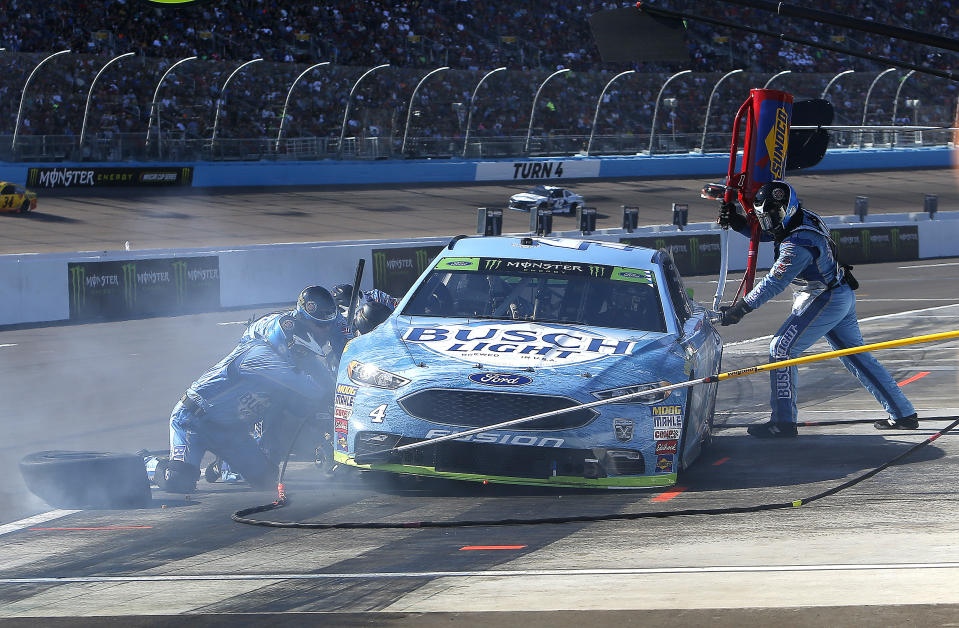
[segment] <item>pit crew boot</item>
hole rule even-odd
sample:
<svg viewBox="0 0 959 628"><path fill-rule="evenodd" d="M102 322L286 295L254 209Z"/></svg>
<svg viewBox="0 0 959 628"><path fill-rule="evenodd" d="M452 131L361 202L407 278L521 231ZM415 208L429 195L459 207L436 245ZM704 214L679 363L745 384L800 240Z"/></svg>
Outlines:
<svg viewBox="0 0 959 628"><path fill-rule="evenodd" d="M196 484L200 474L200 469L193 465L182 461L172 460L160 460L155 468L154 481L161 490L170 493L193 493L196 489Z"/></svg>
<svg viewBox="0 0 959 628"><path fill-rule="evenodd" d="M747 432L754 437L766 439L771 438L784 438L795 437L799 434L795 423L770 421L765 423L747 426Z"/></svg>
<svg viewBox="0 0 959 628"><path fill-rule="evenodd" d="M891 416L874 422L875 429L882 430L891 430L895 429L908 430L913 430L919 427L917 412L911 415L898 419L893 419Z"/></svg>

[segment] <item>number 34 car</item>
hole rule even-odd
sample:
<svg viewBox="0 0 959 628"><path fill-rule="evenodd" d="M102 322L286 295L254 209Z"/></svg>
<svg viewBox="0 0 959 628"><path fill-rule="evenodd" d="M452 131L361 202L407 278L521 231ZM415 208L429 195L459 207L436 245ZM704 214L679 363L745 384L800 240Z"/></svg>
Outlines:
<svg viewBox="0 0 959 628"><path fill-rule="evenodd" d="M454 239L444 248L385 322L349 343L340 362L334 408L334 458L339 463L378 471L497 483L571 487L630 488L671 485L710 442L716 383L634 395L719 372L723 344L706 311L688 297L673 261L666 252L606 242L540 237L472 237ZM551 416L395 451L401 447L553 411Z"/></svg>
<svg viewBox="0 0 959 628"><path fill-rule="evenodd" d="M37 208L37 194L26 189L22 186L8 182L0 182L0 211L10 211L24 213Z"/></svg>

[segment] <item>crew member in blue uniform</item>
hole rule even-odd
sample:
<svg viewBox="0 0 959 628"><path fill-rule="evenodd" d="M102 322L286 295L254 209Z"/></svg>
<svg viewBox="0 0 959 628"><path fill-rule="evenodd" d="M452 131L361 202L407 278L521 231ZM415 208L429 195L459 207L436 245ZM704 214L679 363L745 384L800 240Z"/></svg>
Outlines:
<svg viewBox="0 0 959 628"><path fill-rule="evenodd" d="M379 289L360 291L357 306L357 310L367 303L379 303L385 305L391 309L395 309L400 300ZM331 294L339 307L341 312L344 316L347 314L353 294L353 285L344 283L336 285L331 289Z"/></svg>
<svg viewBox="0 0 959 628"><path fill-rule="evenodd" d="M154 478L159 487L170 492L191 492L195 489L204 452L211 451L226 462L232 472L239 473L255 488L269 488L275 485L279 459L288 443L268 445L254 434L254 425L261 423L266 434L290 417L331 417L334 383L333 370L347 339L341 329L337 307L329 291L319 286L313 286L301 291L295 309L259 318L246 331L233 351L191 385L175 407L170 418L170 459L159 463Z"/></svg>
<svg viewBox="0 0 959 628"><path fill-rule="evenodd" d="M858 285L847 269L839 264L829 231L819 216L802 207L792 186L780 180L762 185L754 200L755 215L766 237L774 241L776 260L770 271L754 289L731 306L721 308L721 325L731 325L739 322L745 314L759 307L780 293L791 283L796 287L791 314L775 334L770 345L770 362L780 361L797 357L823 336L834 350L864 345L856 314L854 290ZM888 417L873 423L877 429L917 429L917 415L912 405L888 372L869 352L840 357L841 361L886 410ZM793 366L770 372L772 414L769 422L750 426L747 432L759 438L790 437L797 435L797 368ZM722 206L719 222L749 235L746 219L731 204Z"/></svg>

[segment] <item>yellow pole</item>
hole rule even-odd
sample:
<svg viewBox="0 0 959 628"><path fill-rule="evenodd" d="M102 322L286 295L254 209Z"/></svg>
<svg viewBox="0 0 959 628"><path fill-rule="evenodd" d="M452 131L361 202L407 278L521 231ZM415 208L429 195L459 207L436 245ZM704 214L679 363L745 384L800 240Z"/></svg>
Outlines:
<svg viewBox="0 0 959 628"><path fill-rule="evenodd" d="M810 363L847 355L914 344L954 338L959 337L959 330L912 337L837 350L760 365L719 374L717 377L719 381L756 373L769 371L801 364Z"/></svg>

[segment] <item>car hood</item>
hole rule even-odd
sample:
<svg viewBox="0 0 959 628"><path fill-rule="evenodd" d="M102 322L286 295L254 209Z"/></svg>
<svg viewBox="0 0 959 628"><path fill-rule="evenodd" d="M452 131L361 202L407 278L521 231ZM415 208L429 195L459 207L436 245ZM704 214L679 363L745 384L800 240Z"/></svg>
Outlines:
<svg viewBox="0 0 959 628"><path fill-rule="evenodd" d="M515 194L510 197L512 201L529 202L536 202L546 200L546 197L537 194L527 193L523 193Z"/></svg>
<svg viewBox="0 0 959 628"><path fill-rule="evenodd" d="M574 387L595 390L666 380L674 382L687 378L682 374L685 361L674 336L669 334L560 324L481 320L393 317L379 327L370 335L351 343L350 359L376 362L378 366L404 374L412 379L428 378L431 383L441 385L470 385L467 379L475 384L508 388L551 379L565 382L562 388Z"/></svg>

